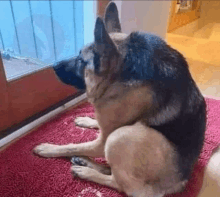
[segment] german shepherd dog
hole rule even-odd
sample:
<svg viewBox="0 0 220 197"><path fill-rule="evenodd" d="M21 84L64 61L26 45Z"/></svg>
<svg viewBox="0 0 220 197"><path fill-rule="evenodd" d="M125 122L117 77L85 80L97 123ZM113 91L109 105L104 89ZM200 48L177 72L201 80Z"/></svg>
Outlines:
<svg viewBox="0 0 220 197"><path fill-rule="evenodd" d="M78 177L111 187L124 192L129 196L138 197L161 197L167 194L178 192L183 190L192 172L194 165L198 158L203 145L206 122L206 107L204 99L191 76L187 62L181 54L169 46L158 36L146 33L134 32L128 35L121 32L121 28L115 3L111 2L107 7L104 19L97 17L94 34L94 43L84 47L76 58L63 61L54 66L54 70L62 82L72 85L80 89L86 89L88 101L94 105L96 120L85 117L76 119L77 124L85 127L100 128L101 132L96 140L84 143L63 145L41 144L35 148L34 152L43 157L72 157L72 164L71 171ZM90 157L105 157L110 167L106 167L95 163Z"/></svg>

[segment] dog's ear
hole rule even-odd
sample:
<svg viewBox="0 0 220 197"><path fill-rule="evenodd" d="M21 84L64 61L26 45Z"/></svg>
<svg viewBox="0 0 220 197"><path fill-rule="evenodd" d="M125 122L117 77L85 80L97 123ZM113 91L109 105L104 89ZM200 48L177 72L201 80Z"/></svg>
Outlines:
<svg viewBox="0 0 220 197"><path fill-rule="evenodd" d="M114 2L110 2L107 7L105 13L105 21L106 29L108 33L115 32L121 32L121 27L119 19L117 7L115 3Z"/></svg>
<svg viewBox="0 0 220 197"><path fill-rule="evenodd" d="M114 43L107 32L103 21L99 16L96 21L95 28L94 37L95 35L95 48L97 53L101 56L108 55L112 54L112 52L116 52L117 51L116 47Z"/></svg>
<svg viewBox="0 0 220 197"><path fill-rule="evenodd" d="M95 47L95 53L94 60L95 70L96 74L103 74L107 72L107 73L111 75L112 72L116 72L117 66L117 61L119 57L120 56L116 46L106 30L105 25L102 19L98 17L96 21L95 28L95 43L94 41ZM109 71L110 69L111 71L111 72Z"/></svg>

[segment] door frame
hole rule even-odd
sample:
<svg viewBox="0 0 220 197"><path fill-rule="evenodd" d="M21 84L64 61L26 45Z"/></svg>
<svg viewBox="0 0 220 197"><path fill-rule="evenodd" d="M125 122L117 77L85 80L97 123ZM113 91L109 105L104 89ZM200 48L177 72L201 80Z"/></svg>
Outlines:
<svg viewBox="0 0 220 197"><path fill-rule="evenodd" d="M167 32L169 33L173 31L178 28L183 26L194 21L195 20L200 18L200 7L201 3L200 0L194 0L193 4L192 5L192 9L190 11L184 12L178 12L176 13L177 0L173 0L172 3L171 7L169 20L168 25L168 30Z"/></svg>
<svg viewBox="0 0 220 197"><path fill-rule="evenodd" d="M52 68L45 68L43 69L10 81L7 81L2 59L1 54L0 55L0 107L0 120L1 118L0 127L0 137L8 134L30 122L46 113L80 95L84 93L77 90L73 86L66 85L59 81L54 72ZM97 7L97 13L99 16L103 16L106 7L110 0L98 0Z"/></svg>
<svg viewBox="0 0 220 197"><path fill-rule="evenodd" d="M12 128L16 128L20 125L29 122L28 120L33 120L33 116L38 117L40 112L47 111L55 105L60 102L66 99L71 98L79 94L79 92L73 87L64 84L59 81L54 72L52 68L46 68L41 70L19 78L11 81L7 81L5 73L2 59L0 54L0 96L0 107L1 105L0 114L0 120L1 118L0 127L0 136L6 133L5 130L11 130Z"/></svg>

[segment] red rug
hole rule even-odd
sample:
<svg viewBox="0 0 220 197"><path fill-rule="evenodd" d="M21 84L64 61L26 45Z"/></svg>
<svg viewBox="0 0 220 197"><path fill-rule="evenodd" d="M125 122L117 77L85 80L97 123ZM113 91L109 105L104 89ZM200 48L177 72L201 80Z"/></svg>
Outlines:
<svg viewBox="0 0 220 197"><path fill-rule="evenodd" d="M24 137L0 153L0 196L3 197L125 197L126 195L118 192L110 188L76 178L73 178L70 172L71 163L67 159L61 158L40 158L32 153L32 149L37 145L41 143L48 142L58 144L76 143L94 140L97 136L97 130L91 129L84 129L74 126L74 120L76 116L87 116L94 117L94 112L93 108L90 104L85 103L75 109L59 115L55 118L42 126L35 131ZM210 99L206 99L208 110L208 121L204 148L202 152L198 163L195 167L194 172L191 179L188 183L185 191L180 194L169 195L173 197L196 197L201 187L205 165L210 157L212 150L218 146L220 142L220 101ZM101 158L96 161L103 162Z"/></svg>

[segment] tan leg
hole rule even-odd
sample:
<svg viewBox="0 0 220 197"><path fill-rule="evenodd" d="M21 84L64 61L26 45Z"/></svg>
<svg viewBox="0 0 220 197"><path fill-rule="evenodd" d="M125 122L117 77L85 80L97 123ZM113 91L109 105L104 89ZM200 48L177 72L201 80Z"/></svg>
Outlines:
<svg viewBox="0 0 220 197"><path fill-rule="evenodd" d="M81 155L93 157L103 157L104 155L104 149L105 139L104 139L101 134L96 140L89 142L77 144L59 145L50 144L46 143L41 144L34 148L34 152L39 155L45 157L51 157L72 156L77 155L77 156Z"/></svg>
<svg viewBox="0 0 220 197"><path fill-rule="evenodd" d="M89 117L78 117L74 120L76 125L80 127L86 128L90 128L99 129L99 126L97 120L93 119Z"/></svg>
<svg viewBox="0 0 220 197"><path fill-rule="evenodd" d="M105 150L106 158L111 168L111 175L106 175L100 172L100 171L95 164L94 168L94 163L87 165L88 159L83 157L78 158L74 159L74 166L71 167L71 170L74 175L75 176L104 185L114 188L118 190L126 192L129 196L138 197L161 197L164 195L158 191L156 191L153 185L147 184L148 178L152 170L150 169L145 173L147 161L145 160L157 159L157 156L155 156L155 152L151 154L153 158L146 158L149 153L146 149L146 139L151 136L146 136L146 129L139 125L134 126L129 126L118 129L108 136L105 146ZM145 148L144 148L138 147L143 144ZM153 165L155 166L154 163L157 164L157 162L153 161ZM143 132L141 131L137 131L143 128ZM138 152L135 151L140 151L140 155ZM158 135L154 136L158 138ZM146 151L146 153L141 151ZM78 159L81 161L76 161Z"/></svg>
<svg viewBox="0 0 220 197"><path fill-rule="evenodd" d="M72 172L75 177L80 177L78 178L84 179L103 185L116 189L119 191L124 191L116 181L115 178L114 173L111 175L105 175L101 173L94 169L88 167L82 166L72 166L71 169ZM143 188L143 183L134 181L130 186L129 183L132 180L127 180L126 183L129 188L130 191L127 190L127 193L130 197L130 195L133 197L163 197L163 194L155 194L151 186L144 186Z"/></svg>
<svg viewBox="0 0 220 197"><path fill-rule="evenodd" d="M172 146L166 138L162 134L155 130L145 126L140 123L136 123L136 124L119 128L110 134L107 139L105 146L105 156L111 168L111 172L119 186L128 196L139 197L163 197L167 188L174 187L177 182L178 184L178 173L176 173L175 164L173 166L173 155L174 151Z"/></svg>
<svg viewBox="0 0 220 197"><path fill-rule="evenodd" d="M155 151L155 145L160 147L163 139L163 136L159 134L154 134L154 130L148 129L140 124L134 124L136 125L123 127L116 130L108 136L105 146L105 152L106 158L111 168L111 175L106 175L100 172L96 165L95 168L93 162L90 166L86 164L88 162L87 158L77 161L78 157L74 162L75 165L71 167L71 170L74 175L81 178L114 188L118 190L123 191L127 194L134 197L162 197L165 192L159 191L155 188L154 182L157 178L158 170L161 171L164 166L161 159L165 153L159 151L159 155L157 155L159 150ZM162 151L166 151L167 148L161 147ZM151 180L154 184L150 185Z"/></svg>

